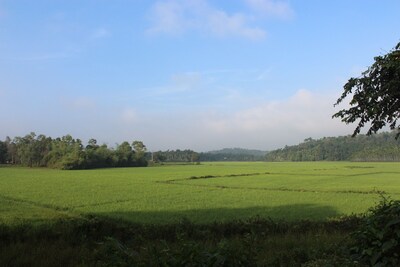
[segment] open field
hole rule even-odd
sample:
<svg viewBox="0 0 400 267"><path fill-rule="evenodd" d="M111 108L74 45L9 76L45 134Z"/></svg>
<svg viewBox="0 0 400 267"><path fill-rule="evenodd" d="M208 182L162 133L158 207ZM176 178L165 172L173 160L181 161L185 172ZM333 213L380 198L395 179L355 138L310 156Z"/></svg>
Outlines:
<svg viewBox="0 0 400 267"><path fill-rule="evenodd" d="M242 163L225 162L223 163L203 163L199 165L185 165L137 168L104 169L77 171L64 171L48 169L37 169L0 167L0 222L10 224L20 221L38 222L65 217L79 217L83 215L92 214L142 223L167 223L179 221L183 216L196 223L206 223L216 221L227 221L258 216L291 221L304 219L321 220L338 216L364 212L379 201L381 192L395 199L400 199L400 163L309 162L293 163L268 163L264 162Z"/></svg>

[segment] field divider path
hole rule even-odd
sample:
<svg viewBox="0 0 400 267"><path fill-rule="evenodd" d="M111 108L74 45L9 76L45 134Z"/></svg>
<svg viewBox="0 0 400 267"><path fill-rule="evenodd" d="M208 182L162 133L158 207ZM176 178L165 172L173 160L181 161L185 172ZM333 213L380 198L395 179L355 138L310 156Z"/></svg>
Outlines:
<svg viewBox="0 0 400 267"><path fill-rule="evenodd" d="M134 200L136 200L132 198L130 199L125 199L109 201L95 203L91 204L79 205L71 206L72 209L79 208L89 207L93 207L105 205L119 203L129 202Z"/></svg>
<svg viewBox="0 0 400 267"><path fill-rule="evenodd" d="M322 190L302 189L298 189L281 187L277 188L265 187L246 187L236 186L214 185L195 184L185 183L185 181L204 179L214 179L221 178L254 176L269 175L283 175L298 176L298 174L292 173L278 173L264 172L262 173L249 173L239 174L217 175L192 176L190 177L182 178L160 181L156 181L156 183L170 184L186 186L199 187L205 188L228 189L237 189L270 191L291 192L318 193L329 193L352 194L372 194L381 195L390 194L386 192L381 190L375 190L375 189L367 191L357 190ZM368 175L383 174L397 174L397 172L373 172L371 173L354 174L342 175L345 177L351 177ZM327 174L323 175L319 174L301 174L307 176L317 176L319 177L324 176L329 177L338 176L335 174ZM392 195L400 195L400 193L390 193Z"/></svg>
<svg viewBox="0 0 400 267"><path fill-rule="evenodd" d="M81 214L80 213L73 210L73 208L69 207L62 207L51 204L46 204L40 203L30 200L23 199L12 197L1 195L0 194L0 199L16 203L20 203L27 204L40 208L43 208L52 210L58 212L64 212L70 214L70 215L81 216Z"/></svg>

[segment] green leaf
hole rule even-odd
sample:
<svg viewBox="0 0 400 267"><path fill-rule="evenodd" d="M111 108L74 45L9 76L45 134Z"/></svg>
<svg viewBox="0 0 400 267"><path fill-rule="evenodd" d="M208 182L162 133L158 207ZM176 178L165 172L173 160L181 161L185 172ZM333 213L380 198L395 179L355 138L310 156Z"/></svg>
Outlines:
<svg viewBox="0 0 400 267"><path fill-rule="evenodd" d="M397 224L399 224L400 222L400 218L396 218L392 220L387 224L387 226L391 226Z"/></svg>
<svg viewBox="0 0 400 267"><path fill-rule="evenodd" d="M385 252L391 249L395 246L397 242L396 242L392 239L390 240L389 240L383 243L382 247L382 251Z"/></svg>

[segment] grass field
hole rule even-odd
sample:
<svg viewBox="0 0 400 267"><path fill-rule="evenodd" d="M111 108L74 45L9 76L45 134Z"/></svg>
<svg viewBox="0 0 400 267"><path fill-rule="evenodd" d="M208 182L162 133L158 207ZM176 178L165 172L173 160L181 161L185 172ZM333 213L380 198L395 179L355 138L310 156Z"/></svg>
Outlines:
<svg viewBox="0 0 400 267"><path fill-rule="evenodd" d="M68 171L6 167L0 168L0 222L10 224L20 221L38 222L65 217L76 217L91 214L143 223L166 223L175 222L184 217L196 223L206 223L216 221L227 221L258 216L291 221L305 219L318 220L364 212L379 201L381 192L395 199L400 199L400 164L396 163L307 162L295 163L268 163L264 162L242 163L225 162L223 163L203 163L199 165L184 165L138 168L105 169L76 171Z"/></svg>

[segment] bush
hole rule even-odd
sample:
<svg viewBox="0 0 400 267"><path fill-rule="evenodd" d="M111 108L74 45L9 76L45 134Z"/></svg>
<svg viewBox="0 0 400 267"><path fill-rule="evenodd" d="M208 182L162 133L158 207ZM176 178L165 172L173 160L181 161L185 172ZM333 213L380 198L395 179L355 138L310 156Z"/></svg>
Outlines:
<svg viewBox="0 0 400 267"><path fill-rule="evenodd" d="M360 229L353 233L353 237L356 243L351 249L354 257L358 260L372 266L400 266L400 200L390 200L383 198L377 206L370 209L361 224Z"/></svg>

